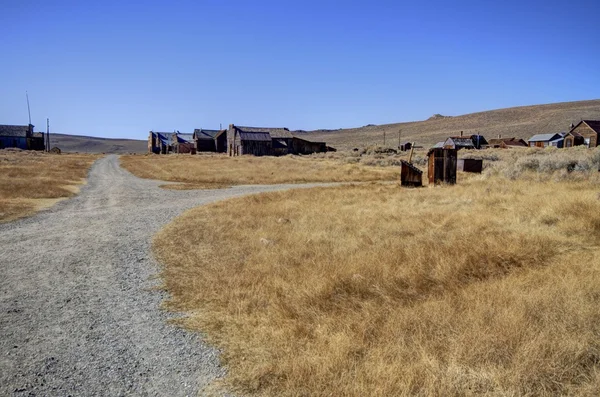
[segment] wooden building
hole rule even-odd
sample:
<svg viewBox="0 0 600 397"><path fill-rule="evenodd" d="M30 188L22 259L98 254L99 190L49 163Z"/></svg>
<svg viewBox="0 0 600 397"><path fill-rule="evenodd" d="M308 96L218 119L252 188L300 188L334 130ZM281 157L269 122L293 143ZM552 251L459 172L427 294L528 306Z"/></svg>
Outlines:
<svg viewBox="0 0 600 397"><path fill-rule="evenodd" d="M528 141L529 147L542 147L540 148L553 147L562 148L564 143L564 137L566 133L550 133L546 134L538 134L531 137Z"/></svg>
<svg viewBox="0 0 600 397"><path fill-rule="evenodd" d="M462 130L460 134L461 135L457 136L450 137L444 141L444 147L449 148L458 149L456 150L465 149L482 149L488 147L488 143L484 136L478 134L476 135L464 136Z"/></svg>
<svg viewBox="0 0 600 397"><path fill-rule="evenodd" d="M199 129L195 129L193 134L193 138L195 142L196 148L198 152L214 152L223 153L227 151L227 130L215 130Z"/></svg>
<svg viewBox="0 0 600 397"><path fill-rule="evenodd" d="M444 148L434 147L428 151L428 177L430 186L444 183L451 184L456 184L457 160L457 148Z"/></svg>
<svg viewBox="0 0 600 397"><path fill-rule="evenodd" d="M406 161L401 160L401 174L400 172L401 179L401 185L403 186L422 187L422 171L414 166L414 165Z"/></svg>
<svg viewBox="0 0 600 397"><path fill-rule="evenodd" d="M528 147L528 143L525 140L514 137L510 138L504 138L498 137L500 138L490 139L488 145L491 148L500 148L504 149L513 148L524 148Z"/></svg>
<svg viewBox="0 0 600 397"><path fill-rule="evenodd" d="M193 134L183 134L178 132L172 135L173 140L172 145L174 153L183 154L196 154L196 145L194 141Z"/></svg>
<svg viewBox="0 0 600 397"><path fill-rule="evenodd" d="M314 142L295 137L293 137L292 141L291 154L299 154L306 155L314 153L318 153L330 151L335 151L335 149L329 151L325 142Z"/></svg>
<svg viewBox="0 0 600 397"><path fill-rule="evenodd" d="M231 124L226 132L227 148L227 152L230 156L234 156L243 154L266 155L308 154L328 151L327 145L323 142L313 142L296 137L286 128L267 128L238 126Z"/></svg>
<svg viewBox="0 0 600 397"><path fill-rule="evenodd" d="M585 144L585 138L577 132L573 131L571 131L565 135L563 147L568 148L576 146L580 146Z"/></svg>
<svg viewBox="0 0 600 397"><path fill-rule="evenodd" d="M0 149L7 148L18 148L24 150L44 150L44 140L43 135L37 134L33 132L34 125L28 124L30 125L0 125Z"/></svg>
<svg viewBox="0 0 600 397"><path fill-rule="evenodd" d="M177 141L174 137L178 132L173 132L169 133L165 132L158 132L150 131L148 139L148 152L158 154L168 154L173 152L173 143Z"/></svg>
<svg viewBox="0 0 600 397"><path fill-rule="evenodd" d="M570 133L573 134L573 146L576 146L575 141L575 137L580 136L584 142L582 144L589 148L593 148L600 145L600 120L582 120L575 126L570 130Z"/></svg>

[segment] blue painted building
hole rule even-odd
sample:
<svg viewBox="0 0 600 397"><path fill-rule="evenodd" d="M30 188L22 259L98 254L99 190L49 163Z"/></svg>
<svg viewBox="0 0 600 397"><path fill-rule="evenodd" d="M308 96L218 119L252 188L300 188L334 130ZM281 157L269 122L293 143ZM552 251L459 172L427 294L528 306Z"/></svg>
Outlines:
<svg viewBox="0 0 600 397"><path fill-rule="evenodd" d="M18 125L0 125L0 149L9 148L18 148L24 150L44 150L44 138L33 132L34 125L29 124L24 126Z"/></svg>

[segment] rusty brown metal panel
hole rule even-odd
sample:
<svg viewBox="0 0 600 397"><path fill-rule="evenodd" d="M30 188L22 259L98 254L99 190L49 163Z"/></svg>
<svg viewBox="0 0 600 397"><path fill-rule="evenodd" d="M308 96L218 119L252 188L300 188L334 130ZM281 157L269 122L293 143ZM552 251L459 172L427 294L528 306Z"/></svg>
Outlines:
<svg viewBox="0 0 600 397"><path fill-rule="evenodd" d="M483 160L479 159L460 159L458 160L457 161L457 169L460 171L474 173L481 173L482 171Z"/></svg>

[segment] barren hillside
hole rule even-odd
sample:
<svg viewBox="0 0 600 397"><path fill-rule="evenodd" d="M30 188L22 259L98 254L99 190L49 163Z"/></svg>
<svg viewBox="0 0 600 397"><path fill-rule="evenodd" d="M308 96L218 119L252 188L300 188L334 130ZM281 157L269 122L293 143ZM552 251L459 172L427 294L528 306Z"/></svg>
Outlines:
<svg viewBox="0 0 600 397"><path fill-rule="evenodd" d="M448 117L439 116L423 121L378 125L372 125L359 128L332 130L319 130L307 132L296 132L298 136L303 136L310 140L327 142L328 145L341 149L350 149L354 147L369 145L383 145L384 131L386 136L386 144L390 146L398 146L398 131L401 130L401 141L414 141L422 145L431 145L452 135L458 135L462 130L467 135L479 133L487 138L494 138L500 135L504 137L517 137L526 139L535 134L566 131L571 123L575 124L583 119L600 119L600 100L584 101L517 107L474 113L460 116Z"/></svg>
<svg viewBox="0 0 600 397"><path fill-rule="evenodd" d="M117 139L61 134L54 134L50 133L50 142L52 147L58 147L63 151L68 152L91 153L106 153L115 154L138 153L143 153L147 152L147 141L143 140L123 139Z"/></svg>

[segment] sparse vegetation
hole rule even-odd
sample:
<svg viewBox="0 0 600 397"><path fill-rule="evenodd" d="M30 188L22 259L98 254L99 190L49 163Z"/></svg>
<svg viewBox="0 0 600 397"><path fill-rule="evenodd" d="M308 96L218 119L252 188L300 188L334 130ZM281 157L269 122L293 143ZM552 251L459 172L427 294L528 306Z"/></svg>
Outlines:
<svg viewBox="0 0 600 397"><path fill-rule="evenodd" d="M188 211L155 237L154 252L165 265L163 278L172 297L166 307L187 313L181 325L207 334L210 341L223 348L223 358L230 369L226 385L240 394L285 396L510 395L598 395L600 391L600 218L599 176L597 172L571 173L557 181L554 175L524 169L517 181L503 177L499 163L481 176L460 176L460 185L438 188L406 189L393 185L370 184L264 194L240 198ZM532 152L531 157L546 155Z"/></svg>
<svg viewBox="0 0 600 397"><path fill-rule="evenodd" d="M299 183L312 182L336 182L390 180L397 179L398 175L396 170L359 164L347 164L324 157L308 156L260 157L249 156L231 157L223 155L172 155L166 156L147 155L143 156L121 156L121 165L138 177L184 183L188 186L168 188L221 188L228 185L257 184Z"/></svg>
<svg viewBox="0 0 600 397"><path fill-rule="evenodd" d="M90 165L100 156L96 155L68 154L57 155L40 152L11 150L0 150L0 222L5 222L30 215L41 209L46 208L65 198L70 197L77 193L79 185L83 183Z"/></svg>
<svg viewBox="0 0 600 397"><path fill-rule="evenodd" d="M349 128L336 131L320 130L303 133L305 139L316 141L325 141L329 145L340 150L351 150L352 148L370 145L379 145L383 143L385 134L387 143L397 147L398 141L398 132L401 128L401 141L415 142L419 145L429 146L450 136L457 135L462 131L467 135L480 133L488 139L494 138L500 135L504 137L513 137L528 139L535 134L557 132L568 130L570 123L576 123L583 119L600 119L600 100L583 101L516 107L486 111L450 117L441 115L434 115L427 120L389 124L380 124L374 127Z"/></svg>

